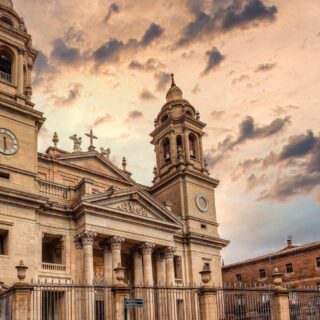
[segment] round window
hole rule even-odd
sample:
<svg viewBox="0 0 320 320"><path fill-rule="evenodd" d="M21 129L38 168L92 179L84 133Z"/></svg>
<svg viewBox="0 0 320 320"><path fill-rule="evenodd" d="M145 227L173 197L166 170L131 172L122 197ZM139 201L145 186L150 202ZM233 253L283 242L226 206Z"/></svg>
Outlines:
<svg viewBox="0 0 320 320"><path fill-rule="evenodd" d="M207 212L209 208L209 203L206 197L202 195L197 195L196 198L196 204L198 208L201 212Z"/></svg>

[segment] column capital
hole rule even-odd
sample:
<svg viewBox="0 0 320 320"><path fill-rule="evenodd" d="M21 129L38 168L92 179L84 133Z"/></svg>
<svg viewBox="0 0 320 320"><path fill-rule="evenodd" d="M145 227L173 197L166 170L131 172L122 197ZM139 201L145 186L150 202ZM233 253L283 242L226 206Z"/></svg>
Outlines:
<svg viewBox="0 0 320 320"><path fill-rule="evenodd" d="M124 241L125 243L125 238L117 236L113 236L115 237L111 237L108 241L110 245L112 250L121 249L121 245Z"/></svg>
<svg viewBox="0 0 320 320"><path fill-rule="evenodd" d="M166 247L164 251L165 257L167 259L173 258L176 251L176 248L174 247Z"/></svg>
<svg viewBox="0 0 320 320"><path fill-rule="evenodd" d="M146 242L147 243L142 244L140 247L142 251L142 254L145 255L151 255L155 247L155 244Z"/></svg>
<svg viewBox="0 0 320 320"><path fill-rule="evenodd" d="M95 232L91 231L84 231L79 234L75 236L75 240L76 246L80 244L82 244L82 246L87 245L93 245L94 240L97 234Z"/></svg>

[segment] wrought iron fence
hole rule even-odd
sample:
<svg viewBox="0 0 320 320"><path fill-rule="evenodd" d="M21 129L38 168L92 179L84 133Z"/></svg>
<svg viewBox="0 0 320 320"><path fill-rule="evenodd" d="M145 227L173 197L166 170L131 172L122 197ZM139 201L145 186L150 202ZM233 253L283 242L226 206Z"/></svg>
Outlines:
<svg viewBox="0 0 320 320"><path fill-rule="evenodd" d="M32 293L32 315L31 319L36 320L99 320L114 319L114 313L116 305L113 288L101 285L88 286L84 285L39 284L34 286ZM128 319L139 320L187 320L191 319L196 320L200 320L198 289L188 288L170 288L141 287L137 288L130 288L127 298L144 300L144 307L137 309L128 309Z"/></svg>
<svg viewBox="0 0 320 320"><path fill-rule="evenodd" d="M290 320L320 320L320 290L305 289L303 290L297 290L289 292L289 298Z"/></svg>
<svg viewBox="0 0 320 320"><path fill-rule="evenodd" d="M217 300L218 320L272 320L272 301L274 293L271 289L256 289L226 288L224 289L219 289L217 292Z"/></svg>
<svg viewBox="0 0 320 320"><path fill-rule="evenodd" d="M12 292L10 291L6 291L1 293L0 294L0 320L11 320L12 318Z"/></svg>

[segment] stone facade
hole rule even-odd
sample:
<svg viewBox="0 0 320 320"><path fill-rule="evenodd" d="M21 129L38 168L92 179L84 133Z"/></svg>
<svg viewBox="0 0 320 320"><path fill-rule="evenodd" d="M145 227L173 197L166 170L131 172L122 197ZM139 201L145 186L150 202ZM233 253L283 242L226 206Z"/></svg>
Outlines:
<svg viewBox="0 0 320 320"><path fill-rule="evenodd" d="M226 283L240 283L250 285L255 283L266 284L272 283L272 272L276 267L283 275L284 273L283 280L286 284L297 288L307 286L316 287L320 288L320 242L311 243L303 245L293 245L291 240L288 240L287 246L282 250L259 257L223 267L223 281Z"/></svg>
<svg viewBox="0 0 320 320"><path fill-rule="evenodd" d="M98 151L93 144L96 138L92 132L88 133L90 145L87 151L81 151L81 139L74 134L71 138L74 143L74 151L61 150L58 145L59 137L55 134L52 145L44 154L37 151L39 131L45 120L42 114L31 101L31 72L37 55L22 18L17 15L10 0L0 0L0 271L0 281L11 286L16 280L15 266L22 260L28 266L27 283L32 279L42 281L56 281L63 280L90 284L101 280L110 285L116 285L115 269L122 266L126 268L126 283L151 286L156 285L172 286L178 284L200 285L200 271L209 267L213 271L212 283L218 285L222 283L220 250L229 243L219 237L214 194L218 181L210 177L204 160L202 142L204 124L193 106L182 97L182 92L173 81L167 96L167 101L157 117L152 135L157 161L153 186L143 186L135 182L127 170L125 158L121 169L110 161L110 149Z"/></svg>

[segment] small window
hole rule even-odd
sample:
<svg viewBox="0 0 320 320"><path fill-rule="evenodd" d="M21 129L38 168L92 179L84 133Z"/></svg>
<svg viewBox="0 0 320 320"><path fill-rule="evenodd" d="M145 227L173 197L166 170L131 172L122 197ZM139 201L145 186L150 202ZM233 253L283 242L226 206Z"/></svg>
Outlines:
<svg viewBox="0 0 320 320"><path fill-rule="evenodd" d="M236 274L236 280L239 282L243 281L242 280L242 275L240 274Z"/></svg>
<svg viewBox="0 0 320 320"><path fill-rule="evenodd" d="M290 264L286 264L286 272L289 273L293 273L294 272L292 263L288 263Z"/></svg>
<svg viewBox="0 0 320 320"><path fill-rule="evenodd" d="M11 19L5 16L1 16L3 17L0 17L0 21L12 27L14 26L14 25Z"/></svg>
<svg viewBox="0 0 320 320"><path fill-rule="evenodd" d="M187 110L186 112L186 116L187 115L191 117L193 117L193 113L189 110Z"/></svg>
<svg viewBox="0 0 320 320"><path fill-rule="evenodd" d="M0 170L0 178L9 180L10 178L10 174L6 172L1 172Z"/></svg>
<svg viewBox="0 0 320 320"><path fill-rule="evenodd" d="M317 257L316 260L316 265L319 269L320 267L320 257Z"/></svg>
<svg viewBox="0 0 320 320"><path fill-rule="evenodd" d="M207 225L205 224L201 224L201 229L206 230L207 230Z"/></svg>
<svg viewBox="0 0 320 320"><path fill-rule="evenodd" d="M3 50L1 51L0 52L0 78L5 81L10 82L12 81L12 58L11 54L4 50Z"/></svg>
<svg viewBox="0 0 320 320"><path fill-rule="evenodd" d="M194 134L190 134L189 137L189 143L190 155L191 159L197 159L198 155L197 157L197 139L195 135Z"/></svg>
<svg viewBox="0 0 320 320"><path fill-rule="evenodd" d="M183 145L182 138L179 134L176 138L177 149L178 153L183 150Z"/></svg>
<svg viewBox="0 0 320 320"><path fill-rule="evenodd" d="M175 279L179 279L178 280L182 279L182 260L180 256L174 256L174 267Z"/></svg>
<svg viewBox="0 0 320 320"><path fill-rule="evenodd" d="M42 245L42 262L46 263L59 264L63 264L63 237L58 235L54 235L46 234L43 236Z"/></svg>
<svg viewBox="0 0 320 320"><path fill-rule="evenodd" d="M260 279L265 279L267 277L266 272L266 270L264 269L260 269L259 271L259 275Z"/></svg>
<svg viewBox="0 0 320 320"><path fill-rule="evenodd" d="M166 122L169 118L168 114L164 114L166 115L162 116L161 120L161 124L162 123Z"/></svg>
<svg viewBox="0 0 320 320"><path fill-rule="evenodd" d="M163 151L164 160L166 163L171 161L171 157L170 142L169 138L165 138L162 144L163 150Z"/></svg>
<svg viewBox="0 0 320 320"><path fill-rule="evenodd" d="M0 230L0 255L8 255L8 231L6 230Z"/></svg>

